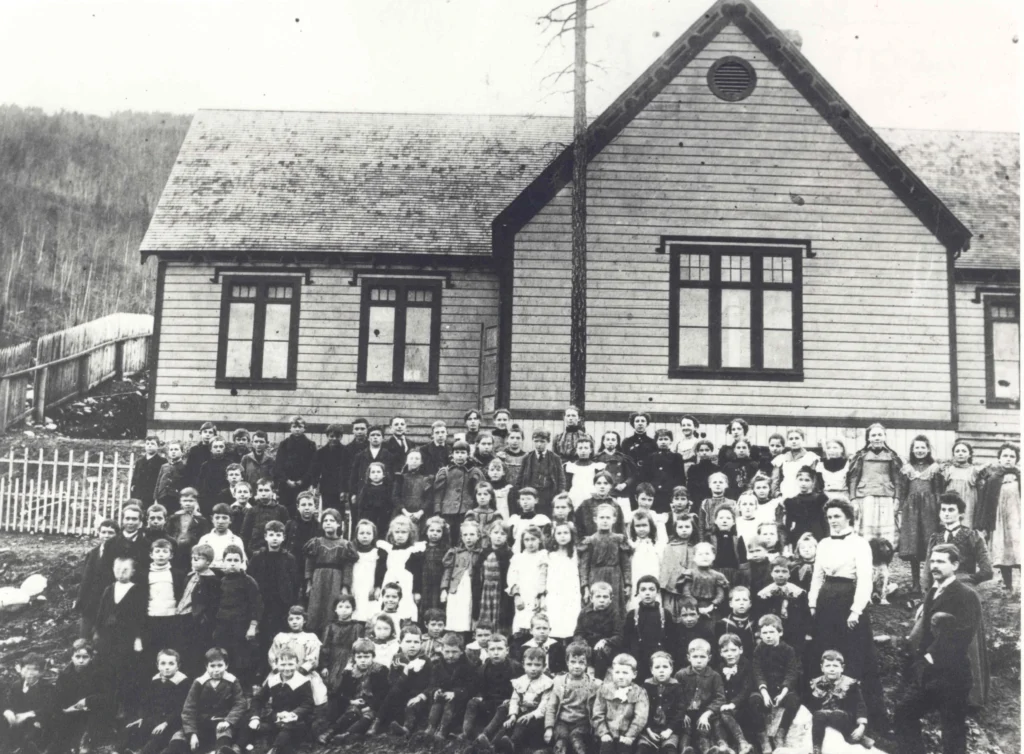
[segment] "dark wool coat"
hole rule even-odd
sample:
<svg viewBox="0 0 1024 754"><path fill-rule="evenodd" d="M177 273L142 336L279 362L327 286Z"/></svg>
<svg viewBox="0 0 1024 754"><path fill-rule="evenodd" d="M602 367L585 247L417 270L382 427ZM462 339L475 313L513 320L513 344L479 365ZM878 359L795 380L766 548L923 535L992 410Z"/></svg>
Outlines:
<svg viewBox="0 0 1024 754"><path fill-rule="evenodd" d="M237 572L233 574L225 574L220 581L220 596L216 618L217 623L238 622L244 621L248 622L257 621L262 617L262 600L259 587L253 578L244 572Z"/></svg>
<svg viewBox="0 0 1024 754"><path fill-rule="evenodd" d="M383 442L382 446L388 453L391 457L389 471L393 475L401 471L405 464L408 453L416 447L405 435L404 446L396 437L391 435Z"/></svg>
<svg viewBox="0 0 1024 754"><path fill-rule="evenodd" d="M601 640L606 640L615 647L621 647L623 643L623 635L617 623L615 611L612 606L600 611L594 609L593 605L587 605L581 610L574 633L574 637L580 638L592 648Z"/></svg>
<svg viewBox="0 0 1024 754"><path fill-rule="evenodd" d="M200 472L202 467L211 457L211 447L209 443L201 441L189 449L185 457L185 471L183 481L183 487L187 486L196 487L198 483Z"/></svg>
<svg viewBox="0 0 1024 754"><path fill-rule="evenodd" d="M283 550L274 553L265 549L255 554L249 561L247 572L255 580L265 607L287 608L300 601L300 590L304 582L295 558L291 553Z"/></svg>
<svg viewBox="0 0 1024 754"><path fill-rule="evenodd" d="M675 624L670 613L657 602L649 607L642 604L627 613L623 627L624 651L630 654L637 660L638 668L650 669L650 656L657 651L666 651L671 653L677 646Z"/></svg>
<svg viewBox="0 0 1024 754"><path fill-rule="evenodd" d="M419 448L422 458L422 467L423 472L431 476L435 476L440 469L446 467L450 462L450 448L446 443L438 447L435 443L431 442Z"/></svg>
<svg viewBox="0 0 1024 754"><path fill-rule="evenodd" d="M783 620L783 634L785 641L795 648L802 647L807 635L811 633L813 624L808 604L808 593L794 584L790 584L792 595L773 589L774 584L764 587L760 593L753 595L753 609L758 618L767 614L774 614ZM767 596L763 592L773 592Z"/></svg>
<svg viewBox="0 0 1024 754"><path fill-rule="evenodd" d="M552 499L555 495L567 489L565 473L562 461L553 451L549 450L544 453L543 459L535 450L525 456L520 472L518 488L532 487L538 491L538 508L543 512L549 512Z"/></svg>
<svg viewBox="0 0 1024 754"><path fill-rule="evenodd" d="M376 458L372 456L368 446L354 455L352 461L348 487L350 494L360 495L362 487L366 486L368 469L371 463L382 463L385 468L385 476L384 485L390 489L390 482L394 461L389 451L381 447L378 451Z"/></svg>
<svg viewBox="0 0 1024 754"><path fill-rule="evenodd" d="M40 680L25 692L21 678L17 678L6 687L2 700L2 710L8 710L20 714L26 712L33 711L44 725L50 720L54 710L54 687L48 683Z"/></svg>
<svg viewBox="0 0 1024 754"><path fill-rule="evenodd" d="M193 681L182 709L182 730L187 735L198 734L200 726L207 727L214 718L222 719L232 726L238 726L246 709L246 700L239 682L236 677L229 672L225 672L220 682L214 685L209 675L205 674Z"/></svg>
<svg viewBox="0 0 1024 754"><path fill-rule="evenodd" d="M142 639L147 613L147 599L146 590L138 584L134 584L118 603L114 599L114 585L112 584L105 589L97 612L95 629L97 638L96 645L98 653L106 657L124 656L132 652L135 639Z"/></svg>
<svg viewBox="0 0 1024 754"><path fill-rule="evenodd" d="M304 435L289 435L280 442L276 452L273 470L275 483L279 493L285 487L287 480L300 481L299 487L295 491L308 488L311 484L310 477L314 457L317 450L315 442Z"/></svg>
<svg viewBox="0 0 1024 754"><path fill-rule="evenodd" d="M214 505L221 503L230 504L233 500L228 483L226 469L233 462L225 456L212 457L202 465L196 485L199 495L200 508L208 518Z"/></svg>
<svg viewBox="0 0 1024 754"><path fill-rule="evenodd" d="M721 469L729 479L729 485L724 495L728 498L736 500L741 493L749 489L750 483L753 478L760 469L757 461L748 458L743 460L735 459L724 464Z"/></svg>
<svg viewBox="0 0 1024 754"><path fill-rule="evenodd" d="M350 493L349 486L353 457L350 445L335 445L328 444L316 449L307 479L309 486L317 486L326 507L335 507L340 504L340 495Z"/></svg>
<svg viewBox="0 0 1024 754"><path fill-rule="evenodd" d="M161 469L167 463L167 459L157 454L151 457L142 456L135 463L132 475L132 483L130 491L130 497L140 500L146 508L156 500L156 488Z"/></svg>
<svg viewBox="0 0 1024 754"><path fill-rule="evenodd" d="M766 688L771 696L775 697L780 693L782 688L787 688L791 694L796 691L801 669L799 660L794 649L783 640L778 645L772 648L762 642L757 645L753 653L753 668L754 682L756 689Z"/></svg>
<svg viewBox="0 0 1024 754"><path fill-rule="evenodd" d="M410 556L407 568L413 573L413 593L421 595L420 608L421 614L428 609L441 608L440 596L445 569L444 561L447 550L442 544L433 545L427 541L424 551L419 553L414 553Z"/></svg>
<svg viewBox="0 0 1024 754"><path fill-rule="evenodd" d="M670 449L657 449L647 457L640 471L640 476L642 480L654 486L655 492L654 509L660 512L666 512L670 509L673 487L686 484L686 473L682 457Z"/></svg>
<svg viewBox="0 0 1024 754"><path fill-rule="evenodd" d="M342 622L335 619L330 622L324 630L319 661L319 666L328 670L328 675L324 682L332 692L339 690L344 670L348 667L352 654L352 647L355 641L363 636L366 624L362 621L349 620Z"/></svg>
<svg viewBox="0 0 1024 754"><path fill-rule="evenodd" d="M602 452L595 456L595 460L605 464L605 471L613 477L614 483L611 493L612 497L629 497L633 495L635 486L639 479L638 471L635 461L630 457L620 451L610 453ZM624 489L620 491L615 489L620 484L625 484Z"/></svg>
<svg viewBox="0 0 1024 754"><path fill-rule="evenodd" d="M186 461L182 459L176 462L167 462L159 469L154 495L156 501L172 512L178 509L180 504L180 491L185 487Z"/></svg>
<svg viewBox="0 0 1024 754"><path fill-rule="evenodd" d="M350 666L344 670L338 691L338 695L343 707L347 707L352 700L361 698L370 709L376 712L387 695L389 686L389 669L375 662L363 673L358 673L354 666Z"/></svg>
<svg viewBox="0 0 1024 754"><path fill-rule="evenodd" d="M695 501L695 505L700 505L702 501L711 497L708 480L711 475L722 470L712 460L708 459L697 462L688 469L687 476L687 487L689 499Z"/></svg>
<svg viewBox="0 0 1024 754"><path fill-rule="evenodd" d="M698 638L706 640L713 647L713 656L716 645L715 628L714 623L711 618L701 615L693 626L687 627L681 622L677 623L676 628L677 637L676 642L676 650L674 657L676 667L682 667L688 664L687 655L689 645L693 640Z"/></svg>
<svg viewBox="0 0 1024 754"><path fill-rule="evenodd" d="M699 672L688 666L675 674L675 678L682 688L682 700L684 709L718 712L725 701L725 693L723 680L719 674L709 666Z"/></svg>
<svg viewBox="0 0 1024 754"><path fill-rule="evenodd" d="M272 502L266 504L254 500L250 508L246 511L240 536L245 546L247 553L254 553L265 547L265 525L271 521L278 521L286 526L291 519L288 509L280 503Z"/></svg>
<svg viewBox="0 0 1024 754"><path fill-rule="evenodd" d="M522 665L517 661L507 656L504 661L496 662L488 658L484 659L478 669L472 691L472 695L481 697L486 700L500 703L509 700L513 694L512 681L524 673Z"/></svg>
<svg viewBox="0 0 1024 754"><path fill-rule="evenodd" d="M276 673L272 673L264 682L253 696L251 703L251 718L258 718L264 725L294 729L303 728L313 711L313 701L311 685L307 677L297 672L287 682ZM276 715L284 711L295 713L299 719L283 726L277 726Z"/></svg>
<svg viewBox="0 0 1024 754"><path fill-rule="evenodd" d="M112 569L106 571L103 566L106 561L105 552L101 550L102 545L96 545L87 555L83 564L82 575L75 607L90 623L94 621L104 590L114 580ZM110 547L110 542L106 542L106 547Z"/></svg>
<svg viewBox="0 0 1024 754"><path fill-rule="evenodd" d="M484 480L483 472L478 467L472 467L467 464L461 466L453 462L438 471L435 478L433 489L434 512L442 515L449 516L463 515L475 506L475 490L478 483Z"/></svg>
<svg viewBox="0 0 1024 754"><path fill-rule="evenodd" d="M259 480L266 479L273 482L274 478L273 472L274 470L275 459L269 451L265 450L261 457L257 458L254 452L250 452L243 457L239 463L242 467L243 473L243 480L251 484L253 488L253 493L255 494Z"/></svg>
<svg viewBox="0 0 1024 754"><path fill-rule="evenodd" d="M730 667L722 667L719 672L723 679L726 703L736 705L737 710L733 712L734 715L747 704L750 696L754 692L752 664L746 657L741 655L733 673Z"/></svg>
<svg viewBox="0 0 1024 754"><path fill-rule="evenodd" d="M193 514L187 515L182 511L178 511L169 517L166 528L167 536L175 545L172 562L175 567L184 570L191 570L191 550L198 542L201 537L213 530L210 521L197 510Z"/></svg>
<svg viewBox="0 0 1024 754"><path fill-rule="evenodd" d="M114 561L119 558L129 558L133 560L135 566L132 581L141 584L148 580L147 574L150 562L150 555L149 544L141 528L134 537L128 538L123 533L110 540L104 550L101 566L103 573L110 573L108 584L114 582L113 569Z"/></svg>
<svg viewBox="0 0 1024 754"><path fill-rule="evenodd" d="M435 476L425 472L422 466L416 472L406 469L395 476L392 496L393 516L399 515L404 511L411 513L423 510L423 516L420 520L418 528L422 531L425 527L425 521L433 514L433 486Z"/></svg>
<svg viewBox="0 0 1024 754"><path fill-rule="evenodd" d="M315 515L307 521L298 515L286 524L286 533L284 546L295 558L300 576L305 572L305 547L308 542L322 534L321 526Z"/></svg>
<svg viewBox="0 0 1024 754"><path fill-rule="evenodd" d="M171 734L181 728L182 712L190 687L187 676L179 671L171 679L165 680L158 674L151 679L144 690L139 714L144 721L143 730L150 730L160 724L166 723Z"/></svg>
<svg viewBox="0 0 1024 754"><path fill-rule="evenodd" d="M647 727L656 732L660 732L666 729L670 729L678 735L683 729L683 718L685 710L683 686L674 678L670 678L664 683L658 683L653 678L649 678L644 682L643 687L647 694L649 703L649 710Z"/></svg>
<svg viewBox="0 0 1024 754"><path fill-rule="evenodd" d="M657 450L657 444L655 440L646 434L639 435L634 433L633 435L623 440L620 451L631 458L641 474L643 473L644 466L649 456Z"/></svg>
<svg viewBox="0 0 1024 754"><path fill-rule="evenodd" d="M89 712L94 714L107 708L110 701L111 681L108 668L94 660L79 671L70 663L60 671L54 689L54 711L63 710L84 699Z"/></svg>
<svg viewBox="0 0 1024 754"><path fill-rule="evenodd" d="M476 681L476 673L472 666L464 655L460 655L458 659L451 663L446 662L442 657L435 657L431 662L430 677L428 691L428 699L433 697L436 692L454 692L457 699L468 699Z"/></svg>
<svg viewBox="0 0 1024 754"><path fill-rule="evenodd" d="M429 684L430 676L430 661L422 652L414 658L409 658L400 650L395 656L389 669L388 676L389 693L396 692L408 699L421 693L425 694ZM415 660L424 660L421 669L407 672L408 665Z"/></svg>
<svg viewBox="0 0 1024 754"><path fill-rule="evenodd" d="M785 512L785 533L786 541L795 544L804 533L811 533L818 542L828 535L828 528L825 520L824 507L829 498L823 493L819 492L805 493L785 500L783 505Z"/></svg>
<svg viewBox="0 0 1024 754"><path fill-rule="evenodd" d="M940 679L949 684L971 683L971 671L968 655L968 649L982 618L980 599L975 591L961 581L954 580L935 598L931 589L927 592L923 606L921 639L915 655L922 658L928 653L934 662L924 666L930 677ZM937 613L948 613L954 617L940 632L932 628L931 617Z"/></svg>

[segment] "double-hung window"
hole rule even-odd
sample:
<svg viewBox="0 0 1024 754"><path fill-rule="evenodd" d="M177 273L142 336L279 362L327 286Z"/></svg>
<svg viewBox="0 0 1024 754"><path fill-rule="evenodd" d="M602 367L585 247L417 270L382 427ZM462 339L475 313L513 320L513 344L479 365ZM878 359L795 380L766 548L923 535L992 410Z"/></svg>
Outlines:
<svg viewBox="0 0 1024 754"><path fill-rule="evenodd" d="M671 261L669 376L731 379L802 380L801 247L779 245L674 242L666 239Z"/></svg>
<svg viewBox="0 0 1024 754"><path fill-rule="evenodd" d="M224 276L223 281L217 375L217 387L235 387L291 389L295 387L297 362L301 284L298 279Z"/></svg>
<svg viewBox="0 0 1024 754"><path fill-rule="evenodd" d="M985 343L987 398L986 405L990 407L1020 408L1020 303L1017 297L993 297L985 297Z"/></svg>
<svg viewBox="0 0 1024 754"><path fill-rule="evenodd" d="M358 390L366 392L437 392L440 348L441 285L439 281L382 278L363 280L358 363Z"/></svg>

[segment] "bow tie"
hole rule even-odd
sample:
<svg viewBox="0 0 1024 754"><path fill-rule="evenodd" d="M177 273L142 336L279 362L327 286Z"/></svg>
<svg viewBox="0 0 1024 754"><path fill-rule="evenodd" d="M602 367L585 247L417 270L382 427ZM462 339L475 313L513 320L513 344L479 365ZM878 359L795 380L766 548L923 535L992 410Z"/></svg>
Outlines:
<svg viewBox="0 0 1024 754"><path fill-rule="evenodd" d="M728 679L737 674L738 668L737 666L728 666L724 667L722 672L724 677Z"/></svg>
<svg viewBox="0 0 1024 754"><path fill-rule="evenodd" d="M847 533L839 535L830 535L830 539L838 540L842 540L847 538L853 532L847 532Z"/></svg>

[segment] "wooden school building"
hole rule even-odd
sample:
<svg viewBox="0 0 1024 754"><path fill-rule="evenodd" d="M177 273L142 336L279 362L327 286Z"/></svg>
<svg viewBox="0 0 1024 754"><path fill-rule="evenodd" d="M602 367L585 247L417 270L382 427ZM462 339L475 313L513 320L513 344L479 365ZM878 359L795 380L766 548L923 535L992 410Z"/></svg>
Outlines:
<svg viewBox="0 0 1024 754"><path fill-rule="evenodd" d="M747 417L760 444L778 427L806 426L811 443L839 434L853 450L871 421L887 423L901 452L915 433L926 432L944 457L957 434L966 434L987 447L1019 432L1019 155L1016 135L873 130L817 72L794 42L747 0L717 2L594 121L588 132L587 426L625 430L628 412L647 409L658 426L675 426L680 413L697 414L716 443L732 415ZM193 437L202 421L282 433L291 414L303 414L314 430L361 415L379 423L401 413L420 437L438 417L460 427L464 411L507 406L522 426L556 428L569 398L572 124L563 118L254 111L197 112L141 247L142 259L157 258L158 279L148 426L168 436Z"/></svg>

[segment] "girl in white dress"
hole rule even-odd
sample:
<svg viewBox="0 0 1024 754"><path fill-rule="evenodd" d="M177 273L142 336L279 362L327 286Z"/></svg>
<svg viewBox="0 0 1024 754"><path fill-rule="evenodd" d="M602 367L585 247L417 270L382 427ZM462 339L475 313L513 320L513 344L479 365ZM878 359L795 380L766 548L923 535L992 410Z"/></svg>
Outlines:
<svg viewBox="0 0 1024 754"><path fill-rule="evenodd" d="M514 598L516 610L512 625L512 635L523 632L529 633L534 614L543 610L547 587L548 568L549 564L547 551L542 549L543 535L538 527L530 526L522 533L522 551L513 555L509 567L507 593Z"/></svg>
<svg viewBox="0 0 1024 754"><path fill-rule="evenodd" d="M849 500L847 479L849 468L849 461L845 446L839 439L831 439L825 442L824 448L826 457L818 462L816 471L821 480L824 494L830 499L837 499Z"/></svg>
<svg viewBox="0 0 1024 754"><path fill-rule="evenodd" d="M380 611L379 599L386 563L387 553L377 545L377 528L373 522L365 519L357 522L354 543L358 558L353 566L352 577L352 593L356 600L356 609L352 618L360 621L368 621Z"/></svg>
<svg viewBox="0 0 1024 754"><path fill-rule="evenodd" d="M594 479L596 474L605 469L606 463L593 460L594 450L594 439L588 435L582 435L576 441L576 460L571 460L564 464L567 479L571 478L568 493L573 503L574 507L578 507L582 502L594 495Z"/></svg>
<svg viewBox="0 0 1024 754"><path fill-rule="evenodd" d="M550 576L547 585L546 611L551 625L551 637L557 639L569 639L573 637L582 605L579 575L575 528L569 521L553 524L552 536L549 542L548 569Z"/></svg>
<svg viewBox="0 0 1024 754"><path fill-rule="evenodd" d="M631 595L628 606L631 611L638 606L637 587L639 579L644 576L661 577L661 557L665 539L661 538L650 513L641 509L633 512L628 529L629 540L633 548L631 559Z"/></svg>
<svg viewBox="0 0 1024 754"><path fill-rule="evenodd" d="M446 616L446 630L460 633L466 633L472 630L473 614L472 572L481 554L481 531L478 521L471 519L463 521L460 529L461 541L459 545L450 549L443 559L444 573L442 580L441 602L445 604Z"/></svg>
<svg viewBox="0 0 1024 754"><path fill-rule="evenodd" d="M415 623L418 619L418 610L413 595L413 575L408 566L408 561L413 554L425 551L425 544L417 541L417 528L409 517L400 514L390 522L386 541L378 542L378 547L386 553L386 568L383 578L383 584L398 583L402 590L402 597L395 615L398 621L410 620Z"/></svg>

